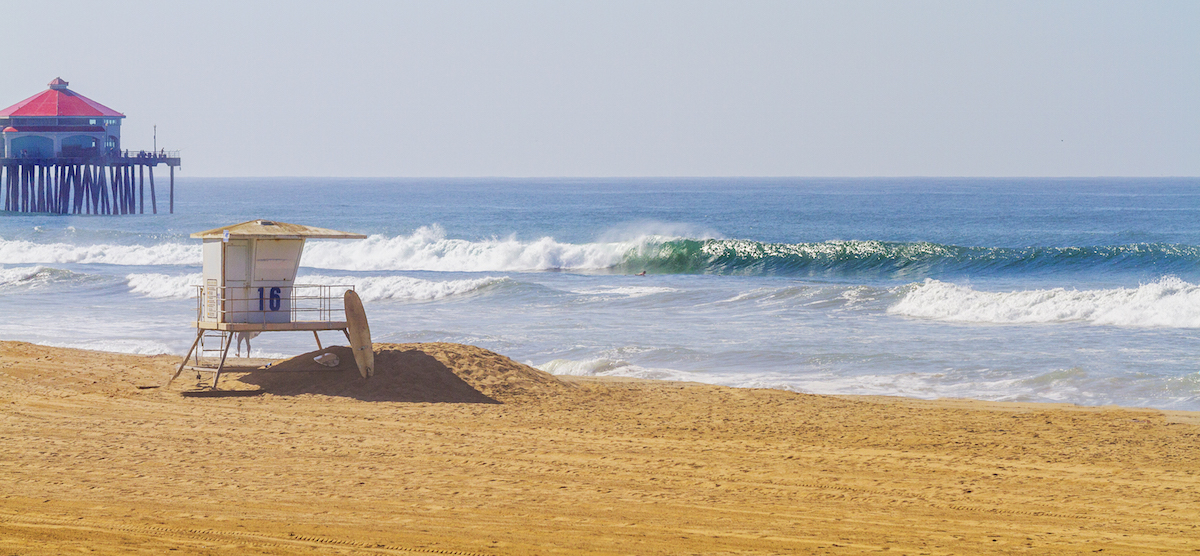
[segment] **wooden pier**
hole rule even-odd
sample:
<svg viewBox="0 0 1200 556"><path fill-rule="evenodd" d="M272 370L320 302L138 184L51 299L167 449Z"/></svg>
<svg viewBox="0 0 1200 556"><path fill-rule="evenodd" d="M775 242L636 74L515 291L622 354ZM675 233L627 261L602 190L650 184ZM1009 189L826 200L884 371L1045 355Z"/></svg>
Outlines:
<svg viewBox="0 0 1200 556"><path fill-rule="evenodd" d="M3 211L25 213L112 215L146 214L146 177L149 176L150 213L158 214L154 169L160 165L167 166L169 173L168 212L174 213L174 174L181 161L178 151L159 150L155 133L155 149L150 151L121 150L121 128L125 115L68 89L68 81L57 78L49 83L47 89L0 111L0 195Z"/></svg>
<svg viewBox="0 0 1200 556"><path fill-rule="evenodd" d="M0 158L0 196L3 200L3 210L11 212L62 214L114 215L145 214L147 210L147 184L149 191L149 212L158 214L155 169L158 165L166 165L169 171L166 209L174 213L174 174L181 161L178 151L160 151L156 153L146 152L125 152L102 156L34 158L30 157Z"/></svg>

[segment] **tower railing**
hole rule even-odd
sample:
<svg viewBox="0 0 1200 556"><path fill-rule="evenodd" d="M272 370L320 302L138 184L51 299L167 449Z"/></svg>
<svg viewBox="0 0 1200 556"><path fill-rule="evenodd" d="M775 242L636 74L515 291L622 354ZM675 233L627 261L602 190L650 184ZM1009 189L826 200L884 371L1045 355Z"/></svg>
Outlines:
<svg viewBox="0 0 1200 556"><path fill-rule="evenodd" d="M289 286L238 287L234 286L196 285L196 322L201 323L335 323L345 321L344 295L346 291L356 289L353 285L296 284Z"/></svg>

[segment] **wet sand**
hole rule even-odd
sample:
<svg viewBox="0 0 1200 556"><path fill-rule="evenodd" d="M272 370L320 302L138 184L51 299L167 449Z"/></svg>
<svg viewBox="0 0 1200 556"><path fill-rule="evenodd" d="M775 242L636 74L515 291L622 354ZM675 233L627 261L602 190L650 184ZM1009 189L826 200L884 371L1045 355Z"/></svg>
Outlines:
<svg viewBox="0 0 1200 556"><path fill-rule="evenodd" d="M265 370L241 369L222 378L220 396L183 396L197 382L190 372L163 389L179 358L132 356L0 341L0 554L504 554L815 554L1200 553L1200 414L1133 409L862 397L835 397L657 381L556 378L481 349L450 344L376 345L377 376L360 378L345 347L337 370L316 371L310 354Z"/></svg>

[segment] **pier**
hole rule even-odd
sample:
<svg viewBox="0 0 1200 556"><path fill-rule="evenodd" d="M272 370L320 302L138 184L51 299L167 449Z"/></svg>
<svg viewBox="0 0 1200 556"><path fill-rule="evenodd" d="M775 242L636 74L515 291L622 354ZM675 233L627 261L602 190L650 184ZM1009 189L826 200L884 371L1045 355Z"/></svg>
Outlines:
<svg viewBox="0 0 1200 556"><path fill-rule="evenodd" d="M158 214L155 168L164 164L169 171L166 210L174 213L174 173L182 162L178 151L157 150L145 151L120 150L120 125L125 115L67 89L67 82L58 77L49 84L49 89L0 111L3 142L0 152L0 197L4 211L28 213L113 215L143 214L147 212L147 184L149 188L149 212Z"/></svg>

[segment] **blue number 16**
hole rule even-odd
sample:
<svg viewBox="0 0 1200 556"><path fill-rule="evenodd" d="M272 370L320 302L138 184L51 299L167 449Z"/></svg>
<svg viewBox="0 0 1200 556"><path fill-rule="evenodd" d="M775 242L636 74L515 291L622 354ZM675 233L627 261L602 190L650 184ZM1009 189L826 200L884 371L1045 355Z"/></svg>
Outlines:
<svg viewBox="0 0 1200 556"><path fill-rule="evenodd" d="M271 311L278 311L281 307L281 287L272 287L270 290L269 307ZM264 311L264 287L258 288L259 300L259 310Z"/></svg>

